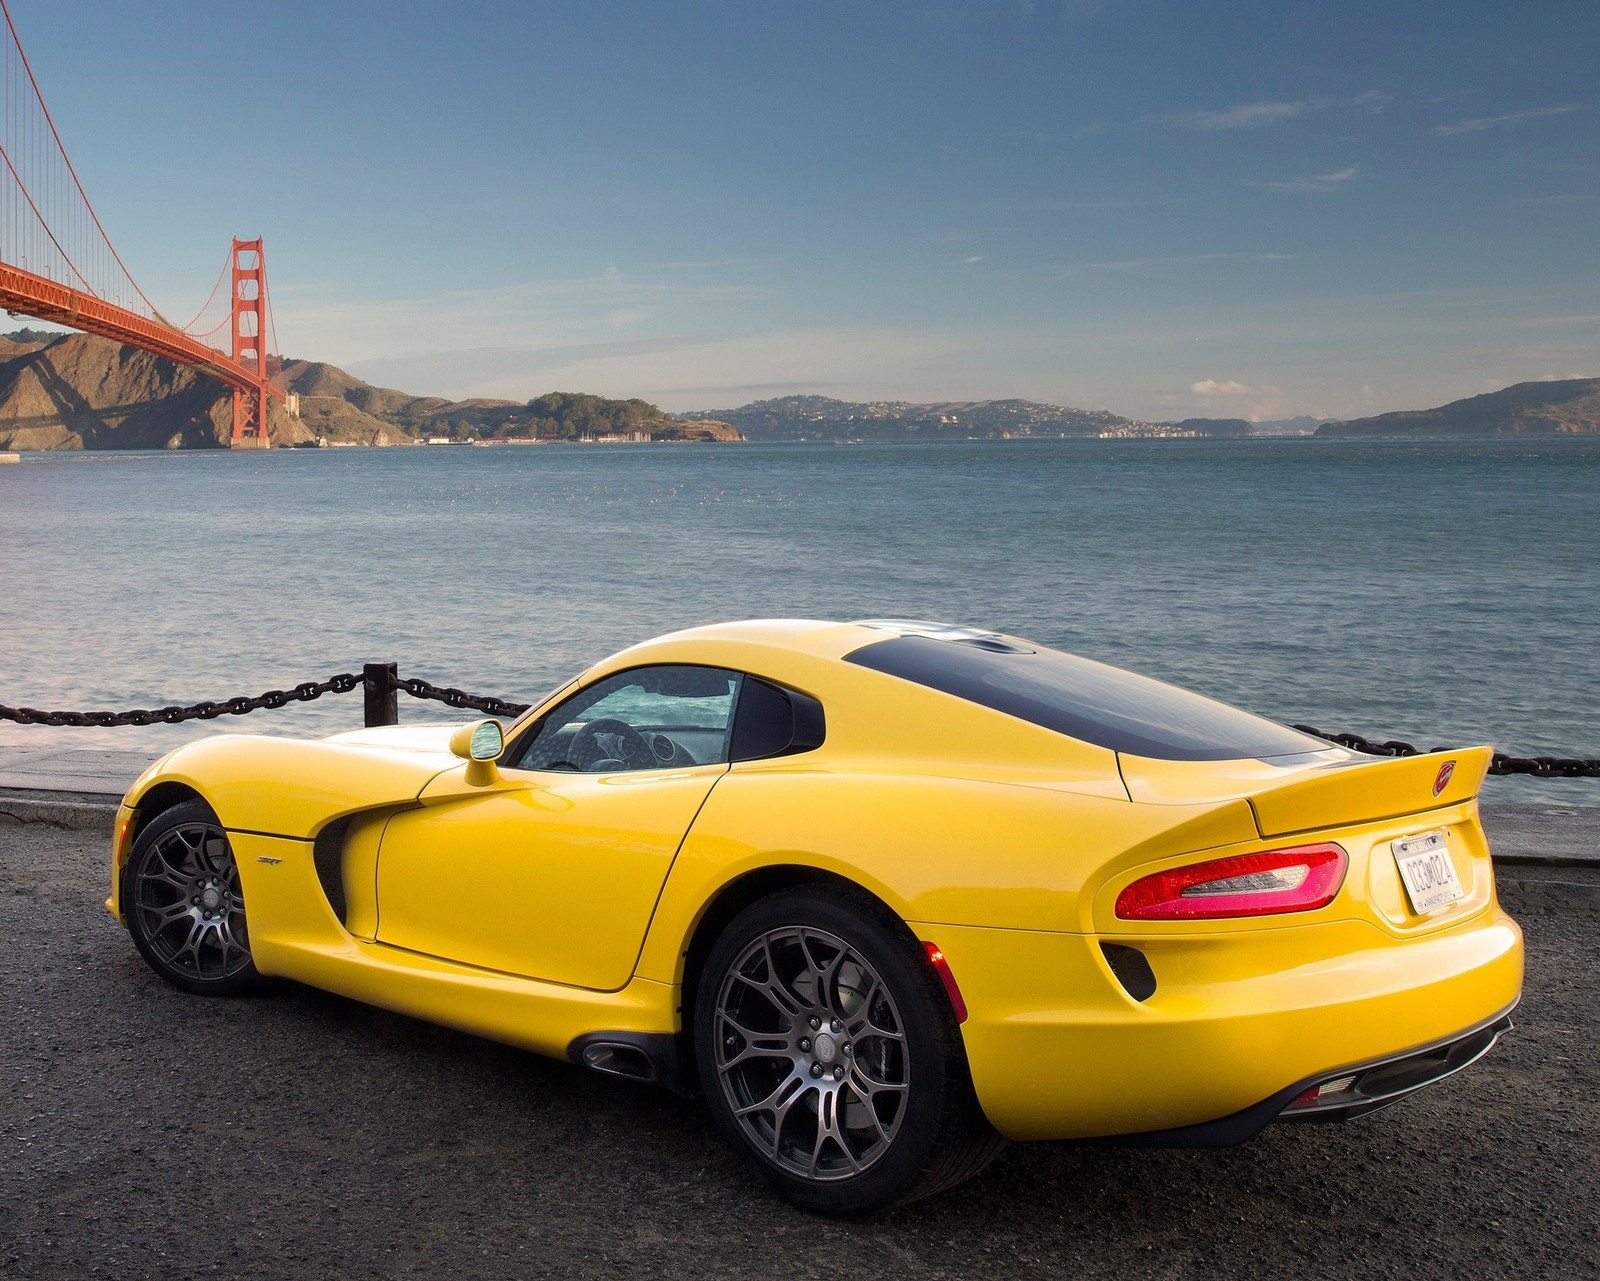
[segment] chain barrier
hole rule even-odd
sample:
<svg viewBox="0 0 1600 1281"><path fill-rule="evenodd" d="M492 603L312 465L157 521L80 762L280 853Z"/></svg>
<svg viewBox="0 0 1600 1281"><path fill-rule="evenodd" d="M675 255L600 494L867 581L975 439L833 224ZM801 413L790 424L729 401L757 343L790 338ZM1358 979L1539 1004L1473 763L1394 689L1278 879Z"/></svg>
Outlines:
<svg viewBox="0 0 1600 1281"><path fill-rule="evenodd" d="M308 702L330 693L342 694L365 688L370 682L362 673L341 673L321 682L306 682L287 690L271 690L254 697L236 697L220 701L203 701L192 705L122 711L50 711L0 704L0 719L20 724L53 727L111 727L160 723L176 724L195 719L212 719L224 715L241 715L263 709L277 709L294 702ZM382 684L375 692L381 696L401 691L421 700L438 700L454 708L473 709L490 715L516 718L531 705L473 693L449 686L436 686L421 678L402 679L391 675L379 678Z"/></svg>
<svg viewBox="0 0 1600 1281"><path fill-rule="evenodd" d="M27 725L34 724L52 727L110 727L159 723L179 723L194 719L212 719L224 715L243 715L257 710L281 708L291 702L308 702L330 693L347 693L362 686L362 675L354 673L342 673L322 682L305 682L289 690L270 690L255 697L234 697L220 702L203 701L190 706L169 706L157 709L140 709L120 712L94 711L89 712L45 711L24 707L11 707L0 703L0 719Z"/></svg>
<svg viewBox="0 0 1600 1281"><path fill-rule="evenodd" d="M417 699L439 701L453 708L475 710L491 716L518 717L532 705L476 694L451 686L437 686L421 678L398 678L389 665L368 665L367 674L341 673L321 682L305 682L287 690L271 690L254 697L235 697L221 701L204 701L191 705L113 712L46 711L0 704L0 720L51 727L110 727L205 720L225 715L243 715L257 710L282 708L292 702L309 702L330 693L341 694L366 688L370 707L374 695L381 699L401 691ZM1493 775L1521 775L1536 778L1600 778L1600 759L1544 756L1521 757L1496 752L1488 772ZM1352 733L1329 733L1303 723L1292 728L1364 754L1385 757L1402 757L1452 750L1447 747L1421 748L1400 740L1373 741Z"/></svg>
<svg viewBox="0 0 1600 1281"><path fill-rule="evenodd" d="M1562 758L1550 756L1519 757L1497 752L1492 757L1488 773L1492 775L1523 775L1536 778L1600 778L1600 759L1578 758ZM1308 725L1296 724L1293 728L1364 754L1391 757L1403 757L1453 750L1447 747L1420 748L1400 740L1375 742L1355 734L1325 732Z"/></svg>
<svg viewBox="0 0 1600 1281"><path fill-rule="evenodd" d="M514 718L527 711L531 704L515 703L490 696L474 695L454 687L438 687L420 678L395 679L394 688L419 699L428 699L440 701L452 707L473 709L492 716L508 716Z"/></svg>

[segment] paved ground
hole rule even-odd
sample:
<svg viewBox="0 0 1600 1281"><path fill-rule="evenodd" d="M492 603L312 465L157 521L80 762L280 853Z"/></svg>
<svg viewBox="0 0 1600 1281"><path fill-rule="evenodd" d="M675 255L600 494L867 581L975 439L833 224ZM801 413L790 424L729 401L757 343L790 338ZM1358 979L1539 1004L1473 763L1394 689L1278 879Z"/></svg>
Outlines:
<svg viewBox="0 0 1600 1281"><path fill-rule="evenodd" d="M284 983L251 999L210 1001L183 996L155 979L102 908L105 849L100 834L12 824L0 828L0 1278L295 1277L809 1277L825 1275L1322 1278L1588 1277L1600 1274L1600 1055L1594 989L1600 922L1589 916L1527 913L1531 975L1517 1030L1479 1066L1388 1112L1343 1126L1277 1127L1244 1148L1208 1152L1105 1151L1050 1144L1011 1148L982 1178L947 1196L861 1223L829 1223L792 1210L753 1183L717 1140L699 1106Z"/></svg>
<svg viewBox="0 0 1600 1281"><path fill-rule="evenodd" d="M0 791L55 792L120 795L143 770L161 754L157 752L73 748L57 741L54 745L27 746L0 744Z"/></svg>

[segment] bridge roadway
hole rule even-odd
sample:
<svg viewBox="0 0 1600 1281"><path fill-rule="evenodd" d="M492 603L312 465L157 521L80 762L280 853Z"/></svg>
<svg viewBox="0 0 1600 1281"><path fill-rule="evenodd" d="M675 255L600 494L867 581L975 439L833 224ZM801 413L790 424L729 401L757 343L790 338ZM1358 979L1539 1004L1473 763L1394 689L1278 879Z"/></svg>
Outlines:
<svg viewBox="0 0 1600 1281"><path fill-rule="evenodd" d="M1275 1127L1241 1149L1180 1152L1018 1145L965 1189L864 1222L833 1224L793 1211L760 1188L718 1141L698 1105L284 983L250 999L212 1002L184 996L155 979L102 908L109 815L102 798L0 790L0 1262L0 1277L774 1277L896 1273L917 1278L986 1276L1391 1278L1600 1276L1600 1037L1593 983L1600 950L1596 867L1516 864L1501 869L1506 900L1528 932L1530 978L1515 1030L1482 1064L1387 1112L1344 1125ZM1593 851L1600 810L1569 812L1570 841Z"/></svg>
<svg viewBox="0 0 1600 1281"><path fill-rule="evenodd" d="M16 315L24 315L102 336L158 354L178 363L195 366L240 392L285 398L284 391L267 383L260 370L165 322L154 320L88 292L68 286L9 263L0 262L0 307Z"/></svg>

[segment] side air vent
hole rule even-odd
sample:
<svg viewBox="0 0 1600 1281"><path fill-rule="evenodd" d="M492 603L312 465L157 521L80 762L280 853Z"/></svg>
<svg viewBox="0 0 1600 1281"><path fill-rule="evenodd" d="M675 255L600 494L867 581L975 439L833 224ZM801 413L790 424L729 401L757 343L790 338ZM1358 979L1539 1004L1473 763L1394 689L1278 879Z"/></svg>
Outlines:
<svg viewBox="0 0 1600 1281"><path fill-rule="evenodd" d="M1139 949L1125 945L1102 943L1101 949L1114 976L1134 1000L1141 1002L1148 1000L1157 990L1157 983L1152 969L1146 957Z"/></svg>
<svg viewBox="0 0 1600 1281"><path fill-rule="evenodd" d="M342 858L346 835L350 825L350 818L344 818L327 825L316 836L313 847L313 861L318 880L331 907L341 924L348 924L348 910L342 874Z"/></svg>

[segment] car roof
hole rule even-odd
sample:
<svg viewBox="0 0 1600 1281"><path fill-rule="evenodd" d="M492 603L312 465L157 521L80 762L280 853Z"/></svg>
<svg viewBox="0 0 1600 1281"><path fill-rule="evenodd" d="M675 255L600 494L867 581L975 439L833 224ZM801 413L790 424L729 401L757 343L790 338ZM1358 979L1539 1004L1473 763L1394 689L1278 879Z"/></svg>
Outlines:
<svg viewBox="0 0 1600 1281"><path fill-rule="evenodd" d="M719 641L760 646L801 653L820 658L841 659L868 644L896 636L917 635L946 640L999 639L1000 633L961 625L921 620L871 619L848 622L808 619L756 619L713 624L674 632L637 645L623 653L642 656L642 652L659 645L678 645L684 642Z"/></svg>
<svg viewBox="0 0 1600 1281"><path fill-rule="evenodd" d="M1011 722L1004 733L1014 736L1016 723L1026 723L1072 741L1109 751L1161 759L1214 760L1299 756L1327 749L1320 740L1219 700L1109 665L990 631L920 620L868 619L844 624L814 620L752 620L681 631L635 647L593 668L585 679L659 662L701 664L752 672L830 704L830 695L848 696L882 727L891 723L884 710L892 700L902 711L900 734L914 733L917 725L949 723L958 699L968 717L976 711ZM893 686L862 683L868 672ZM992 737L1003 732L993 723L982 732Z"/></svg>

